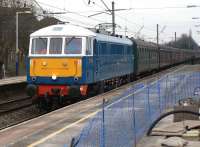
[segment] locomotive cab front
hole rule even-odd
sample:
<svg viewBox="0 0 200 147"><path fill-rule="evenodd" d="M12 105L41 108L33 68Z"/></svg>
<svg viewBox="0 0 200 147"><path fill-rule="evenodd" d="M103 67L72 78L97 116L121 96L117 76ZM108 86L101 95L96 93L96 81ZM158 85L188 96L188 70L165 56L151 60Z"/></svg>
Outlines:
<svg viewBox="0 0 200 147"><path fill-rule="evenodd" d="M27 87L27 91L28 95L33 96L41 97L54 96L65 96L78 94L81 95L86 95L88 86L87 86L92 80L92 74L89 69L92 67L92 47L93 41L92 36L85 35L84 30L78 30L77 27L72 26L60 25L54 25L37 31L30 36L29 58L27 65L27 80L29 84Z"/></svg>

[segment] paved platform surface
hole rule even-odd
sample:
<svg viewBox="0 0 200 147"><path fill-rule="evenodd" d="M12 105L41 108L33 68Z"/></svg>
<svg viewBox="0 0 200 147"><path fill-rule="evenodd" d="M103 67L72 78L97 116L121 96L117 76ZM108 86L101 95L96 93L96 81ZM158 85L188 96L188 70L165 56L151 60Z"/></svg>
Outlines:
<svg viewBox="0 0 200 147"><path fill-rule="evenodd" d="M166 137L162 135L174 135L181 136L184 132L185 131L184 127L187 126L190 128L192 128L196 126L198 127L200 125L200 121L194 120L187 120L183 122L178 122L174 123L173 120L173 115L171 115L161 120L155 127L151 133L157 136L145 136L138 142L137 147L162 147L162 142L166 140ZM188 144L183 147L200 147L200 141L196 141L191 139L184 139L187 143ZM176 141L175 139L174 141Z"/></svg>
<svg viewBox="0 0 200 147"><path fill-rule="evenodd" d="M65 147L69 146L72 137L77 136L80 132L83 127L89 119L93 116L100 110L103 98L107 99L111 104L113 101L117 101L116 97L124 92L124 90L130 89L136 83L131 83L121 87L116 90L108 92L102 95L94 97L84 101L65 107L50 113L26 122L0 131L0 146L7 146L22 147L26 146L31 147L37 146L38 147L56 147L65 146ZM192 68L197 69L193 66L180 66L179 68L174 70L170 69L162 74L166 74L166 72L180 72L184 71L186 72L192 70ZM138 81L144 84L150 81L154 81L158 78L154 76L150 78L144 80Z"/></svg>
<svg viewBox="0 0 200 147"><path fill-rule="evenodd" d="M26 76L19 76L17 77L11 77L3 79L0 79L0 86L8 85L22 83L26 82Z"/></svg>

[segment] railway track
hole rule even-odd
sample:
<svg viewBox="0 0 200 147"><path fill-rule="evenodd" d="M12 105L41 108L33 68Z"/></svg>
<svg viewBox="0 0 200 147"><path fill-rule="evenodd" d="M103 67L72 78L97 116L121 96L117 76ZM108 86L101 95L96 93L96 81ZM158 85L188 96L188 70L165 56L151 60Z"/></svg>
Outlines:
<svg viewBox="0 0 200 147"><path fill-rule="evenodd" d="M30 97L26 96L25 97L18 99L14 100L10 100L5 102L0 103L0 115L1 115L12 112L25 108L29 107L33 105L32 103L32 99Z"/></svg>

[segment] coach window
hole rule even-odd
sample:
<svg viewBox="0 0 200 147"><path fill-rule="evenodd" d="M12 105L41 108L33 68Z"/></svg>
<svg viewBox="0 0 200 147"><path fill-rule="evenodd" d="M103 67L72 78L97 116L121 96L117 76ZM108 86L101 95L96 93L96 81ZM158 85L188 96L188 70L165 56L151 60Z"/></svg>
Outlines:
<svg viewBox="0 0 200 147"><path fill-rule="evenodd" d="M81 54L82 52L82 39L81 38L69 37L70 38L65 38L65 42L64 53L67 54Z"/></svg>
<svg viewBox="0 0 200 147"><path fill-rule="evenodd" d="M31 50L31 54L46 54L47 52L47 38L33 38L32 41Z"/></svg>
<svg viewBox="0 0 200 147"><path fill-rule="evenodd" d="M62 41L63 43L62 38L52 38L50 39L49 54L61 54L62 52Z"/></svg>

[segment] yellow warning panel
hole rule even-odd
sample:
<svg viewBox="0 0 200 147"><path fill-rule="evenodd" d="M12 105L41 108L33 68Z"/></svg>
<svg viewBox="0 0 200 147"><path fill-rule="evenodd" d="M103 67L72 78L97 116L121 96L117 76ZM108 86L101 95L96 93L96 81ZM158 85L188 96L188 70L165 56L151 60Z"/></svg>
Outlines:
<svg viewBox="0 0 200 147"><path fill-rule="evenodd" d="M80 58L72 58L66 57L68 58L31 58L30 61L30 76L34 76L49 77L55 76L58 77L81 77L82 75L82 59Z"/></svg>

